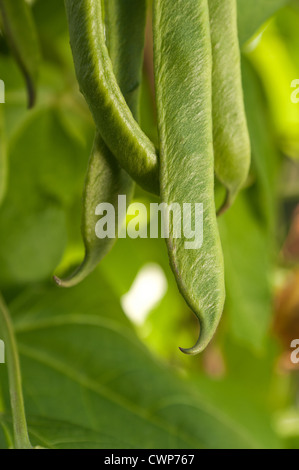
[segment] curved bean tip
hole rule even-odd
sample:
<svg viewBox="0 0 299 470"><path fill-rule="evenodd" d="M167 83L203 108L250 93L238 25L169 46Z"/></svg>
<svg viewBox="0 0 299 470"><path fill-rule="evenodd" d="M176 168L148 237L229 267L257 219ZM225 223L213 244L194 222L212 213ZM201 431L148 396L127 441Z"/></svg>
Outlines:
<svg viewBox="0 0 299 470"><path fill-rule="evenodd" d="M193 347L189 348L183 348L179 347L180 351L185 354L188 355L194 356L198 354L203 351L206 347L209 341L202 341L202 335L201 333L196 343Z"/></svg>
<svg viewBox="0 0 299 470"><path fill-rule="evenodd" d="M32 109L34 107L36 100L36 86L34 79L28 73L24 73L26 85L27 93L27 97L28 109Z"/></svg>
<svg viewBox="0 0 299 470"><path fill-rule="evenodd" d="M54 275L53 278L54 281L58 287L67 288L73 287L79 283L79 280L72 276L66 279L62 279Z"/></svg>
<svg viewBox="0 0 299 470"><path fill-rule="evenodd" d="M229 190L226 190L226 196L224 201L220 208L217 211L217 217L221 216L222 215L231 207L233 200L233 198Z"/></svg>
<svg viewBox="0 0 299 470"><path fill-rule="evenodd" d="M185 354L187 355L194 356L198 354L203 351L205 347L198 347L198 345L197 343L194 347L190 348L185 348L179 347L180 351Z"/></svg>
<svg viewBox="0 0 299 470"><path fill-rule="evenodd" d="M190 348L183 348L179 347L181 352L187 355L194 356L204 351L212 339L214 335L218 325L220 318L216 321L209 325L201 318L197 317L199 321L200 325L200 333L195 345Z"/></svg>
<svg viewBox="0 0 299 470"><path fill-rule="evenodd" d="M32 109L34 107L36 100L36 91L34 86L31 82L27 81L27 85L28 103L28 109Z"/></svg>
<svg viewBox="0 0 299 470"><path fill-rule="evenodd" d="M55 275L53 277L54 282L60 287L61 287L63 283L62 279L61 279Z"/></svg>
<svg viewBox="0 0 299 470"><path fill-rule="evenodd" d="M62 279L56 276L53 276L54 281L58 287L67 288L73 287L77 285L82 280L81 277L77 277L76 274L78 273L74 273L73 275L66 279Z"/></svg>
<svg viewBox="0 0 299 470"><path fill-rule="evenodd" d="M57 286L65 288L75 287L77 285L82 281L92 272L96 265L89 257L85 256L83 262L73 271L71 275L63 279L55 275L53 277L54 281Z"/></svg>
<svg viewBox="0 0 299 470"><path fill-rule="evenodd" d="M189 349L184 349L186 348L179 347L179 350L183 353L187 355L190 354L188 353Z"/></svg>

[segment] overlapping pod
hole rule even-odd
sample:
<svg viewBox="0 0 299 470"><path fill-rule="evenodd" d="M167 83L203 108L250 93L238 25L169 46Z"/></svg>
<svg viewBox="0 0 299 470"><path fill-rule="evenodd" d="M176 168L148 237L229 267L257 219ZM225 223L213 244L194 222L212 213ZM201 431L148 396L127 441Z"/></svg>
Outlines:
<svg viewBox="0 0 299 470"><path fill-rule="evenodd" d="M212 84L213 92L213 124L215 163L215 172L217 177L227 190L227 198L219 212L225 211L233 202L238 192L244 184L247 178L250 165L251 150L244 106L241 74L240 55L237 26L237 13L236 0L208 0L210 21L213 62Z"/></svg>
<svg viewBox="0 0 299 470"><path fill-rule="evenodd" d="M0 7L1 21L4 32L11 49L20 68L24 76L26 82L28 95L28 106L33 107L36 96L36 83L40 56L40 52L36 29L29 5L23 0L0 0Z"/></svg>
<svg viewBox="0 0 299 470"><path fill-rule="evenodd" d="M102 5L101 0L65 0L69 26L70 38L76 72L81 91L85 97L92 113L97 127L108 147L122 166L134 180L147 190L159 194L158 163L156 150L153 144L143 132L131 113L117 82L105 40ZM131 27L135 25L132 20Z"/></svg>
<svg viewBox="0 0 299 470"><path fill-rule="evenodd" d="M126 195L128 204L134 192L134 182L120 166L115 158L104 142L99 132L97 132L88 168L83 198L83 209L82 232L85 248L85 258L81 265L67 280L55 279L60 286L69 287L77 284L85 278L97 265L114 244L115 239L108 238L100 239L96 237L95 229L98 217L95 213L96 206L102 202L111 204L115 207L116 234L118 233L118 195ZM146 20L146 0L105 0L105 24L106 40L115 75L121 90L135 118L138 119L138 101L142 69L145 24ZM126 223L123 219L119 223Z"/></svg>
<svg viewBox="0 0 299 470"><path fill-rule="evenodd" d="M173 218L170 222L170 232L167 243L171 265L180 291L200 321L200 335L194 347L181 350L187 354L197 354L207 346L214 334L222 314L225 296L223 259L217 223L214 196L214 172L227 189L227 199L220 211L226 210L246 180L250 162L250 147L243 101L236 15L236 0L154 0L154 60L159 139L159 163L155 147L140 129L135 118L142 57L146 4L146 0L66 0L71 42L78 81L91 110L98 130L89 166L84 195L83 235L86 249L85 259L74 275L64 281L57 280L61 285L70 286L79 282L95 267L114 242L110 239L98 240L95 233L96 222L95 209L100 202L110 202L117 208L118 194L126 194L128 201L132 195L133 183L128 174L144 188L159 194L168 207L178 204L181 210L188 204L191 211L188 222L197 222L196 206L202 206L203 240L198 246L188 244L184 221L179 235ZM103 4L105 12L106 32L103 23Z"/></svg>
<svg viewBox="0 0 299 470"><path fill-rule="evenodd" d="M175 238L172 225L167 243L171 265L179 288L186 301L200 321L200 336L195 346L190 349L181 349L188 354L196 354L203 350L212 338L222 314L225 294L223 259L216 218L214 196L214 169L212 115L212 88L211 84L212 60L208 5L207 0L154 0L154 37L155 77L160 147L160 177L162 201L168 204L179 203L182 209L184 202L193 206L197 203L203 204L203 245L195 250L185 249L185 238Z"/></svg>

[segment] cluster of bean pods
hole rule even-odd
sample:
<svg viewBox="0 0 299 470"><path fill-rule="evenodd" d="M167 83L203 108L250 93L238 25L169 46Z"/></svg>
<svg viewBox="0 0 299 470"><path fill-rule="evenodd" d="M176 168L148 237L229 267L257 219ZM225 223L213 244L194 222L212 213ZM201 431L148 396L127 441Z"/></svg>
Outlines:
<svg viewBox="0 0 299 470"><path fill-rule="evenodd" d="M200 335L195 347L181 350L188 354L196 354L203 350L213 337L223 310L225 296L223 259L214 198L214 174L226 188L227 196L220 213L229 207L246 180L250 162L250 146L243 103L237 23L236 0L153 0L154 67L159 141L158 151L138 125L138 95L141 77L147 4L147 0L65 0L73 56L78 82L91 111L97 130L85 184L82 229L85 246L85 258L81 266L66 280L55 278L60 286L72 286L85 278L96 266L115 241L110 239L97 239L95 232L96 219L95 208L101 202L111 202L117 210L117 195L126 194L128 203L134 191L134 181L146 190L159 195L166 204L203 203L203 246L197 250L185 250L183 238L174 237L171 229L167 243L170 261L180 291L200 322Z"/></svg>

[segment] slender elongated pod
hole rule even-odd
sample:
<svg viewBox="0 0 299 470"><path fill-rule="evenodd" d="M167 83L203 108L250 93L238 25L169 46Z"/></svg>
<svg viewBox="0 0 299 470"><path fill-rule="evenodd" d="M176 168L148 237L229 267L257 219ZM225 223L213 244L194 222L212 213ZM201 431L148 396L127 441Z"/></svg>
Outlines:
<svg viewBox="0 0 299 470"><path fill-rule="evenodd" d="M104 256L108 253L115 243L118 230L118 195L126 195L128 202L131 198L134 190L134 183L127 173L122 169L98 133L95 138L93 149L90 157L83 195L82 235L85 248L85 256L81 265L67 279L61 279L55 276L54 279L57 284L62 287L71 287L76 285L85 279L95 268ZM104 202L114 208L114 215L115 231L114 236L105 238L97 238L95 229L100 216L96 214L96 209L99 204ZM120 223L125 223L125 220L121 219Z"/></svg>
<svg viewBox="0 0 299 470"><path fill-rule="evenodd" d="M34 105L36 97L36 85L40 56L40 52L36 29L30 8L24 0L0 0L0 11L4 33L14 56L24 76L26 82L28 97L28 106L31 107Z"/></svg>
<svg viewBox="0 0 299 470"><path fill-rule="evenodd" d="M106 44L101 0L65 0L69 26L70 38L76 72L81 91L85 97L92 113L97 127L104 141L124 169L129 173L131 177L145 189L155 193L159 193L158 160L155 147L143 132L133 116L118 85ZM131 26L135 25L132 20Z"/></svg>
<svg viewBox="0 0 299 470"><path fill-rule="evenodd" d="M120 215L118 200L118 195L125 195L128 205L134 191L134 182L122 168L104 142L99 132L97 132L89 163L83 196L83 209L82 232L85 248L85 257L83 262L70 277L64 280L55 277L57 284L63 287L71 287L82 281L98 264L115 243L119 224L124 224L125 220ZM138 119L138 106L143 58L145 25L146 21L146 0L104 0L106 40L115 75L118 81L121 90L135 118ZM99 217L95 212L97 207L101 203L109 203L114 209L115 232L113 238L97 238L95 230Z"/></svg>
<svg viewBox="0 0 299 470"><path fill-rule="evenodd" d="M244 106L241 73L240 55L237 25L237 11L236 0L208 0L210 21L213 62L212 84L213 92L213 131L214 137L215 171L217 177L227 190L227 198L219 212L224 212L233 202L237 194L244 184L248 176L251 155L250 142Z"/></svg>
<svg viewBox="0 0 299 470"><path fill-rule="evenodd" d="M213 337L222 313L225 295L223 259L216 218L214 196L214 169L212 115L212 88L211 84L212 64L212 57L207 0L154 0L154 48L155 78L160 149L160 173L162 201L169 205L178 203L181 209L188 202L192 208L191 220L195 220L195 204L202 204L203 236L202 243L192 249L186 247L186 235L176 239L173 220L170 227L170 235L167 241L170 262L179 288L186 301L200 321L200 336L195 346L189 349L180 349L187 354L196 354L202 351Z"/></svg>

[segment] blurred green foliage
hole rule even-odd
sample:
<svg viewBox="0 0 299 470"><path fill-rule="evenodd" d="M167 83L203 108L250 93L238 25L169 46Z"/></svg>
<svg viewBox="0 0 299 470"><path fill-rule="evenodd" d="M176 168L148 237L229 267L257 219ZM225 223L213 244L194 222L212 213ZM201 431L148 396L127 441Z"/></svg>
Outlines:
<svg viewBox="0 0 299 470"><path fill-rule="evenodd" d="M6 105L0 105L0 168L7 165L5 188L0 209L0 285L13 317L20 351L25 401L32 444L56 448L72 447L97 448L274 448L299 447L298 373L281 364L285 353L289 359L291 350L284 350L278 334L273 331L277 285L283 286L291 272L296 269L296 261L285 261L281 253L291 222L292 211L299 201L298 178L291 196L287 193L290 161L298 171L299 133L299 105L291 102L291 81L299 77L299 11L298 4L284 0L239 1L239 35L243 50L243 79L245 103L252 145L252 169L247 185L235 204L219 221L226 267L227 300L223 319L213 342L202 356L194 358L182 356L177 346L189 347L197 337L197 323L179 293L169 266L164 240L120 240L92 276L79 286L67 291L59 290L50 280L58 264L60 274L82 260L83 252L80 234L81 196L86 168L94 132L92 120L77 85L73 69L63 0L36 0L32 5L43 56L39 73L38 100L34 110L26 110L26 92L22 78L4 39L0 35L0 77L6 84ZM143 323L134 325L126 316L122 308L122 296L129 291L138 273L148 262L161 266L167 281L167 290L160 302L151 309ZM0 449L8 446L12 440L6 369L0 365ZM155 114L150 85L151 78L145 73L140 106L143 128L151 138L156 139ZM155 199L138 188L135 198L148 204ZM216 185L216 196L221 198L222 188ZM278 10L274 19L262 26ZM253 40L248 40L263 26Z"/></svg>

